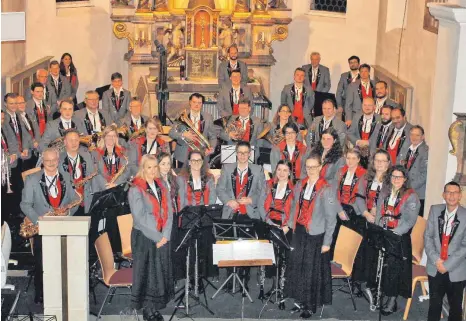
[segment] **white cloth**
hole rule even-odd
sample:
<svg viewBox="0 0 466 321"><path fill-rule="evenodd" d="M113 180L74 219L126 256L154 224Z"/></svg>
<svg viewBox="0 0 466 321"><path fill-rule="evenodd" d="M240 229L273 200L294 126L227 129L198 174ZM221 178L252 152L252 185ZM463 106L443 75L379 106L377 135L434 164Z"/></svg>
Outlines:
<svg viewBox="0 0 466 321"><path fill-rule="evenodd" d="M394 133L391 140L390 139L389 146L391 149L395 148L397 142L401 137L404 129L406 125L399 129L395 128L394 129Z"/></svg>
<svg viewBox="0 0 466 321"><path fill-rule="evenodd" d="M201 178L197 179L196 178L195 180L193 176L193 185L194 190L201 190L202 188L202 183Z"/></svg>
<svg viewBox="0 0 466 321"><path fill-rule="evenodd" d="M295 145L291 146L292 145L285 145L287 146L287 150L289 154L289 160L291 161L293 158L294 152L296 148L296 146Z"/></svg>
<svg viewBox="0 0 466 321"><path fill-rule="evenodd" d="M68 129L71 128L71 119L69 120L67 120L62 117L60 117L60 119L62 123L64 129Z"/></svg>
<svg viewBox="0 0 466 321"><path fill-rule="evenodd" d="M16 115L14 112L13 114L8 111L8 113L10 116L13 124L14 130L16 134L19 133L18 122L17 117L16 119Z"/></svg>
<svg viewBox="0 0 466 321"><path fill-rule="evenodd" d="M136 118L132 115L131 114L132 121L135 126L139 129L141 126L141 117Z"/></svg>
<svg viewBox="0 0 466 321"><path fill-rule="evenodd" d="M148 138L146 143L147 149L147 154L155 155L157 152L157 144L156 140L150 140Z"/></svg>
<svg viewBox="0 0 466 321"><path fill-rule="evenodd" d="M241 122L242 126L242 127L245 131L247 127L247 123L248 123L250 119L248 115L247 117L243 117L245 118L241 117L239 118Z"/></svg>
<svg viewBox="0 0 466 321"><path fill-rule="evenodd" d="M358 71L355 73L351 72L352 81L350 82L355 82L357 79L359 75L359 71Z"/></svg>
<svg viewBox="0 0 466 321"><path fill-rule="evenodd" d="M197 126L198 122L199 120L200 122L200 113L195 113L191 112L190 114L190 118L194 125Z"/></svg>
<svg viewBox="0 0 466 321"><path fill-rule="evenodd" d="M389 198L388 205L391 206L395 206L396 200L398 196L398 192L396 192L392 191Z"/></svg>
<svg viewBox="0 0 466 321"><path fill-rule="evenodd" d="M391 122L386 125L382 125L382 133L381 140L384 141L385 137L388 132L389 127L391 124Z"/></svg>
<svg viewBox="0 0 466 321"><path fill-rule="evenodd" d="M379 185L381 189L383 183L382 182L378 182L378 181L374 179L372 183L370 188L372 191L376 191L379 187Z"/></svg>
<svg viewBox="0 0 466 321"><path fill-rule="evenodd" d="M412 143L411 146L409 148L410 157L415 154L419 146L423 144L424 142L423 140L422 142L415 146Z"/></svg>
<svg viewBox="0 0 466 321"><path fill-rule="evenodd" d="M26 117L26 112L22 112L20 113L22 120L23 118L24 125L25 123L26 128L28 131L32 129L31 128L29 123Z"/></svg>
<svg viewBox="0 0 466 321"><path fill-rule="evenodd" d="M314 68L313 66L312 68L312 82L316 82L317 77L318 73L318 67Z"/></svg>
<svg viewBox="0 0 466 321"><path fill-rule="evenodd" d="M297 84L293 85L295 86L295 101L297 102L301 100L302 86L303 85L298 86Z"/></svg>
<svg viewBox="0 0 466 321"><path fill-rule="evenodd" d="M96 111L96 113L91 112L88 108L87 110L88 116L92 124L94 133L95 132L101 132L102 130L101 122L100 119L98 111Z"/></svg>
<svg viewBox="0 0 466 321"><path fill-rule="evenodd" d="M450 213L449 214L447 207L445 210L444 221L445 221L443 229L443 233L448 236L449 235L451 234L451 229L452 231L453 224L458 207L457 207Z"/></svg>
<svg viewBox="0 0 466 321"><path fill-rule="evenodd" d="M311 184L308 180L307 186L305 190L305 192L303 196L305 200L310 200L315 184L315 182Z"/></svg>
<svg viewBox="0 0 466 321"><path fill-rule="evenodd" d="M33 98L33 100L35 104L39 111L40 112L42 112L42 102L44 101L37 101L37 100ZM45 91L44 93L44 98L45 96Z"/></svg>
<svg viewBox="0 0 466 321"><path fill-rule="evenodd" d="M370 86L369 82L365 82L361 81L362 86L365 88L365 92L368 93L368 91L370 87Z"/></svg>
<svg viewBox="0 0 466 321"><path fill-rule="evenodd" d="M77 179L81 177L81 171L79 167L80 163L80 158L78 154L75 158L72 157L67 153L68 158L70 163L74 170L74 179Z"/></svg>
<svg viewBox="0 0 466 321"><path fill-rule="evenodd" d="M238 104L239 100L240 92L240 88L233 88L233 103Z"/></svg>
<svg viewBox="0 0 466 321"><path fill-rule="evenodd" d="M385 97L381 99L379 98L376 99L376 108L375 112L378 114L379 114L381 109L384 105L387 99L387 97Z"/></svg>
<svg viewBox="0 0 466 321"><path fill-rule="evenodd" d="M323 119L324 122L322 130L323 130L323 131L329 128L330 124L334 118L334 116L329 119L327 121L324 116Z"/></svg>
<svg viewBox="0 0 466 321"><path fill-rule="evenodd" d="M241 170L238 166L237 169L237 173L240 174L240 184L244 184L243 183L244 178L248 171L248 167L247 167L243 170Z"/></svg>
<svg viewBox="0 0 466 321"><path fill-rule="evenodd" d="M56 198L58 195L57 180L59 179L58 174L58 169L56 174L51 176L47 175L45 175L46 179L46 185L50 195L54 198Z"/></svg>
<svg viewBox="0 0 466 321"><path fill-rule="evenodd" d="M366 133L370 133L372 125L374 115L373 114L369 117L364 116L363 119L363 132Z"/></svg>
<svg viewBox="0 0 466 321"><path fill-rule="evenodd" d="M279 183L278 185L277 183L277 187L276 192L274 198L274 199L278 199L280 200L284 198L286 192L287 186L287 184L285 184L282 188Z"/></svg>
<svg viewBox="0 0 466 321"><path fill-rule="evenodd" d="M153 180L150 184L149 182L148 184L152 191L155 196L159 202L160 202L158 194L155 186L155 182Z"/></svg>
<svg viewBox="0 0 466 321"><path fill-rule="evenodd" d="M354 175L354 172L351 172L348 170L345 177L344 184L345 185L350 186L352 183Z"/></svg>
<svg viewBox="0 0 466 321"><path fill-rule="evenodd" d="M236 60L233 64L231 60L229 61L230 67L232 70L236 70L238 66L238 64Z"/></svg>
<svg viewBox="0 0 466 321"><path fill-rule="evenodd" d="M58 89L59 76L55 78L52 74L52 78L54 82L56 88Z"/></svg>

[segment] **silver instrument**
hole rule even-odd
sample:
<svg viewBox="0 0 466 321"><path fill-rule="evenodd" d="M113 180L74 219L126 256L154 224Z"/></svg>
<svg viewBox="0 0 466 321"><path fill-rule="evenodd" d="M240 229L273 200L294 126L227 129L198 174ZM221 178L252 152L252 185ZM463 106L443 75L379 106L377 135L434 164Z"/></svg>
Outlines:
<svg viewBox="0 0 466 321"><path fill-rule="evenodd" d="M10 183L11 175L10 158L10 154L7 152L3 150L2 152L1 159L1 184L7 186L7 193L9 194L13 193L12 189L11 188L11 181Z"/></svg>
<svg viewBox="0 0 466 321"><path fill-rule="evenodd" d="M266 275L265 274L265 266L260 266L259 274L259 278L260 292L258 298L260 300L261 300L265 299L264 288Z"/></svg>
<svg viewBox="0 0 466 321"><path fill-rule="evenodd" d="M380 303L382 295L382 284L381 279L382 281L382 275L384 264L384 255L383 250L379 250L376 277L377 290L376 297L376 302L372 301L370 305L370 310L372 311L376 311L381 305ZM387 229L388 217L382 217L382 226L385 230Z"/></svg>

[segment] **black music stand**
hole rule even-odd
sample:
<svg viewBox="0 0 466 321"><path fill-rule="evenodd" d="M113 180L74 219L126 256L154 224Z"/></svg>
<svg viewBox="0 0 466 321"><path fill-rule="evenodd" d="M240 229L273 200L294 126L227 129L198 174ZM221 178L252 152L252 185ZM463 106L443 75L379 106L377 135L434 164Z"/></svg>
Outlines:
<svg viewBox="0 0 466 321"><path fill-rule="evenodd" d="M402 243L402 236L394 233L394 232L385 229L380 226L371 223L367 225L367 235L369 244L375 247L379 252L379 257L381 269L377 284L378 293L380 293L380 297L378 295L377 301L377 305L379 305L379 321L383 318L381 313L382 309L381 303L383 298L383 294L381 291L382 282L383 278L384 263L386 256L393 256L399 259L403 260L407 259L406 253L404 253Z"/></svg>

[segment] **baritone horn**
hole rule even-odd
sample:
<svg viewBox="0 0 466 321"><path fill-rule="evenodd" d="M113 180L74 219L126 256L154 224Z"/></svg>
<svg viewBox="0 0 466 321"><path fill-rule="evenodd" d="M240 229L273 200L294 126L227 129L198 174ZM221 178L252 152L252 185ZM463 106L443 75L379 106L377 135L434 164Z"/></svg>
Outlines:
<svg viewBox="0 0 466 321"><path fill-rule="evenodd" d="M209 142L203 134L198 131L196 127L188 116L185 108L181 113L177 120L178 124L176 126L176 131L182 135L183 140L191 149L203 152L207 149L212 148ZM182 133L190 131L194 135L194 139L189 139L183 136Z"/></svg>

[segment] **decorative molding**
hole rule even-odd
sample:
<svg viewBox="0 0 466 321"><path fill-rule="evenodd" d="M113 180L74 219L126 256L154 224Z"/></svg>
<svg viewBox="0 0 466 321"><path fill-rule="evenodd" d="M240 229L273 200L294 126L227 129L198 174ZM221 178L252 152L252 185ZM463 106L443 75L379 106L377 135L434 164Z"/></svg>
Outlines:
<svg viewBox="0 0 466 321"><path fill-rule="evenodd" d="M288 36L288 26L286 25L280 25L276 27L274 33L273 33L269 42L267 42L267 46L269 47L269 51L272 56L273 52L272 43L275 41L284 41Z"/></svg>
<svg viewBox="0 0 466 321"><path fill-rule="evenodd" d="M130 32L127 31L127 26L125 23L117 22L115 24L114 22L113 32L117 39L127 39L128 41L128 50L129 52L134 51L134 40Z"/></svg>
<svg viewBox="0 0 466 321"><path fill-rule="evenodd" d="M429 9L431 15L438 19L443 19L449 21L460 23L466 23L466 8L457 5L444 3L428 3L427 5Z"/></svg>

